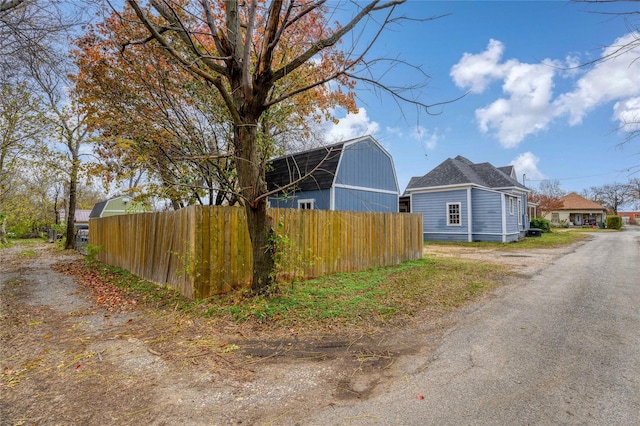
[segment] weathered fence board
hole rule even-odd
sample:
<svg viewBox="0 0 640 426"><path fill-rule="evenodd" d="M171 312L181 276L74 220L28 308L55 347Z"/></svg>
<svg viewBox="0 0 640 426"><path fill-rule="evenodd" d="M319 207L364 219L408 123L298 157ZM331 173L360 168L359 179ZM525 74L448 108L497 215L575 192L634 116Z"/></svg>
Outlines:
<svg viewBox="0 0 640 426"><path fill-rule="evenodd" d="M252 273L252 254L244 210L236 207L211 207L193 206L173 212L145 213L107 217L90 221L90 244L103 247L97 257L103 262L126 269L147 280L178 289L184 295L191 298L203 298L249 285ZM370 268L390 265L422 257L422 219L420 215L413 214L281 209L271 209L278 249L277 280L306 279L338 272L352 272Z"/></svg>

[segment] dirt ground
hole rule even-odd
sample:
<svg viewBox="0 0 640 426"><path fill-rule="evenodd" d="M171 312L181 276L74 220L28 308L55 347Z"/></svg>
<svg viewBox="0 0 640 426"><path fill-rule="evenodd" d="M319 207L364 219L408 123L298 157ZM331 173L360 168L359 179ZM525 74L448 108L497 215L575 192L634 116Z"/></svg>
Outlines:
<svg viewBox="0 0 640 426"><path fill-rule="evenodd" d="M81 255L59 251L45 243L25 249L20 246L0 250L0 425L144 425L304 424L305 417L316 409L354 399L364 399L382 391L390 380L399 380L406 372L403 360L410 355L428 358L443 330L455 323L455 315L420 314L413 323L380 330L341 330L311 333L293 329L261 331L234 324L214 326L206 320L185 320L184 315L159 313L152 308L134 305L124 312L111 312L96 304L89 289L53 269L52 265L77 260ZM571 248L520 252L429 245L424 249L427 256L455 256L510 264L520 276L527 277Z"/></svg>

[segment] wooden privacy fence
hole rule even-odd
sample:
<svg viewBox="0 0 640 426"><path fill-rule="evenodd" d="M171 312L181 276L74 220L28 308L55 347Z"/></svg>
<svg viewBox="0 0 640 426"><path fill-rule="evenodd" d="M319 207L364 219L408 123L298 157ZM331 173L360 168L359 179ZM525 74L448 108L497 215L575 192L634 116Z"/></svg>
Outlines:
<svg viewBox="0 0 640 426"><path fill-rule="evenodd" d="M244 210L236 207L216 207L193 206L174 212L145 213L115 216L90 220L90 245L103 247L97 258L108 264L124 268L147 280L178 289L184 295L191 298L201 298L249 285L252 274L252 255ZM383 213L282 209L270 209L276 235L277 254L276 258L277 280L306 279L338 272L353 272L375 267L386 266L422 257L422 216L417 214Z"/></svg>

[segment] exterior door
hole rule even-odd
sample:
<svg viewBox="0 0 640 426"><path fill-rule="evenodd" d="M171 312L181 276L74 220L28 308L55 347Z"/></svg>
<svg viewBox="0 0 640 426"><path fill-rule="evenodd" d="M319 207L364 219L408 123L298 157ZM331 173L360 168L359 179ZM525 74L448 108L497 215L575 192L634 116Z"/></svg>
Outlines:
<svg viewBox="0 0 640 426"><path fill-rule="evenodd" d="M575 225L579 225L578 226L582 225L582 214L580 213L576 213L575 216Z"/></svg>

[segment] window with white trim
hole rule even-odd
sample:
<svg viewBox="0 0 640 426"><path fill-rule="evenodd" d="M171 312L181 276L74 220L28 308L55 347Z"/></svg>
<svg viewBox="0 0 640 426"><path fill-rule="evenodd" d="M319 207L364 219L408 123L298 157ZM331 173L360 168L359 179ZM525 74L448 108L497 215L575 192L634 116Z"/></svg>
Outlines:
<svg viewBox="0 0 640 426"><path fill-rule="evenodd" d="M304 209L311 210L315 208L315 200L313 199L300 199L302 200L298 200L298 209Z"/></svg>
<svg viewBox="0 0 640 426"><path fill-rule="evenodd" d="M519 197L517 200L518 212L518 225L522 225L523 219L522 205L522 201Z"/></svg>
<svg viewBox="0 0 640 426"><path fill-rule="evenodd" d="M447 226L461 226L461 203L447 203Z"/></svg>
<svg viewBox="0 0 640 426"><path fill-rule="evenodd" d="M513 197L509 197L509 212L512 216L514 213L514 206Z"/></svg>

